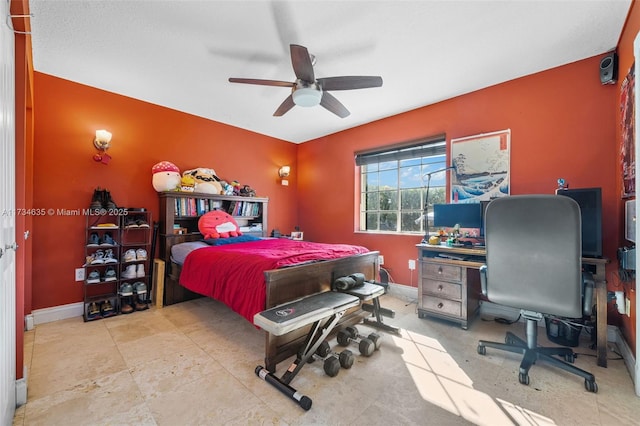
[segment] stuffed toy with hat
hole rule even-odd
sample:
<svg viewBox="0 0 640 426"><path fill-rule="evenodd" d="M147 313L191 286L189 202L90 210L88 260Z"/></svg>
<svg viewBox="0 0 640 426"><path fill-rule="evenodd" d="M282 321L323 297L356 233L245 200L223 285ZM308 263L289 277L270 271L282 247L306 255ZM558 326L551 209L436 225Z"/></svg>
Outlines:
<svg viewBox="0 0 640 426"><path fill-rule="evenodd" d="M162 161L152 166L152 171L153 175L152 182L154 189L158 192L162 192L173 191L180 187L181 181L181 176L180 171L176 165L168 161Z"/></svg>
<svg viewBox="0 0 640 426"><path fill-rule="evenodd" d="M236 222L231 215L221 210L212 210L201 216L198 222L198 228L204 239L217 238L223 238L236 237L242 235L242 234Z"/></svg>
<svg viewBox="0 0 640 426"><path fill-rule="evenodd" d="M195 192L210 194L222 194L222 187L214 169L200 167L183 172L183 176L192 176L195 181Z"/></svg>

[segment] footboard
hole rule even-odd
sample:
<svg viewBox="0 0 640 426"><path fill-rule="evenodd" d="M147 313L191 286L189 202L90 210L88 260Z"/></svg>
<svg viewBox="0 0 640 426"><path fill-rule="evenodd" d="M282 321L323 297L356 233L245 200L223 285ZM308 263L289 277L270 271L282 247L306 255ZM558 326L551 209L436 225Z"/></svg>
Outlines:
<svg viewBox="0 0 640 426"><path fill-rule="evenodd" d="M359 272L364 274L367 280L376 279L379 267L378 260L379 252L375 251L343 258L275 270L265 271L266 290L266 308L270 308L275 306L307 295L330 290L332 281L339 277ZM271 372L275 372L276 365L280 362L295 354L303 340L309 331L309 326L280 336L266 333L265 354L265 366ZM340 325L335 331L347 325L352 325L361 321L363 317L369 314L357 307L349 310L340 321Z"/></svg>

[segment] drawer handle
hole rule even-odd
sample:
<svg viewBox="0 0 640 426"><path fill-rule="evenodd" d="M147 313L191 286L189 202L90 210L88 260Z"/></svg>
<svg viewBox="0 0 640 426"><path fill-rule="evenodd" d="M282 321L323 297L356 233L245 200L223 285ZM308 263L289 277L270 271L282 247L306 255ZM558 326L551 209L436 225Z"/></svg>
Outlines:
<svg viewBox="0 0 640 426"><path fill-rule="evenodd" d="M442 291L443 290L443 286L441 285L438 286L438 291Z"/></svg>
<svg viewBox="0 0 640 426"><path fill-rule="evenodd" d="M443 304L441 301L437 306L439 309L442 309L444 305Z"/></svg>
<svg viewBox="0 0 640 426"><path fill-rule="evenodd" d="M443 270L442 272L442 267L439 267L438 272L438 274L442 274Z"/></svg>

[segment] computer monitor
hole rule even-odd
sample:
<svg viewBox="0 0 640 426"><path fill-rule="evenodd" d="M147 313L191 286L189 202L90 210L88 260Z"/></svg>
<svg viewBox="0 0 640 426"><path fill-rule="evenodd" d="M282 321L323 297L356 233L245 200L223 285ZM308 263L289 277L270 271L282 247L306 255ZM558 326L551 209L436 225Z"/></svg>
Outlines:
<svg viewBox="0 0 640 426"><path fill-rule="evenodd" d="M582 256L598 258L603 256L602 247L602 213L601 188L579 188L575 189L560 189L556 190L556 194L570 197L578 203L581 211L582 235Z"/></svg>
<svg viewBox="0 0 640 426"><path fill-rule="evenodd" d="M452 228L458 225L462 228L482 228L482 205L479 203L458 203L454 204L434 204L434 227Z"/></svg>

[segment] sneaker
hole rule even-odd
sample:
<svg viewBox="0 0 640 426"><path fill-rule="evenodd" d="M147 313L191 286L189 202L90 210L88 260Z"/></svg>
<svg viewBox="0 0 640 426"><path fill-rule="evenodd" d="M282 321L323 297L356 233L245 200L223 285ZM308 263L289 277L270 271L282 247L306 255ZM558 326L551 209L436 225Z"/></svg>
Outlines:
<svg viewBox="0 0 640 426"><path fill-rule="evenodd" d="M117 229L118 227L118 225L114 223L110 222L106 222L108 223L102 223L95 225L97 226L91 227L94 229Z"/></svg>
<svg viewBox="0 0 640 426"><path fill-rule="evenodd" d="M111 196L111 195L108 190L105 190L104 200L104 204L103 205L105 209L111 210L115 210L118 208L117 207Z"/></svg>
<svg viewBox="0 0 640 426"><path fill-rule="evenodd" d="M139 295L146 294L147 291L145 283L138 281L133 284L133 292Z"/></svg>
<svg viewBox="0 0 640 426"><path fill-rule="evenodd" d="M111 303L109 299L101 304L100 310L103 317L107 317L112 316L116 314L116 312Z"/></svg>
<svg viewBox="0 0 640 426"><path fill-rule="evenodd" d="M134 219L130 218L128 218L125 222L125 229L136 228L138 228L138 224L137 223Z"/></svg>
<svg viewBox="0 0 640 426"><path fill-rule="evenodd" d="M132 284L124 282L120 287L119 292L121 296L132 296L133 294L133 289Z"/></svg>
<svg viewBox="0 0 640 426"><path fill-rule="evenodd" d="M89 239L87 246L92 247L99 246L100 244L100 240L98 234L94 232L90 234Z"/></svg>
<svg viewBox="0 0 640 426"><path fill-rule="evenodd" d="M145 275L144 264L137 264L136 272L136 276L137 278L141 278L145 277Z"/></svg>
<svg viewBox="0 0 640 426"><path fill-rule="evenodd" d="M122 279L131 279L136 278L136 265L128 265L121 275Z"/></svg>
<svg viewBox="0 0 640 426"><path fill-rule="evenodd" d="M136 251L133 249L128 249L125 253L123 257L124 262L131 262L136 260Z"/></svg>
<svg viewBox="0 0 640 426"><path fill-rule="evenodd" d="M96 302L92 302L88 305L87 310L87 319L90 320L101 318L101 314L97 304Z"/></svg>
<svg viewBox="0 0 640 426"><path fill-rule="evenodd" d="M101 246L114 246L116 245L114 240L110 232L106 232L103 237L101 242L100 243Z"/></svg>
<svg viewBox="0 0 640 426"><path fill-rule="evenodd" d="M145 220L139 219L136 222L137 226L140 228L149 228L149 225Z"/></svg>
<svg viewBox="0 0 640 426"><path fill-rule="evenodd" d="M136 259L139 260L147 260L147 252L145 249L141 248L140 248L136 250Z"/></svg>
<svg viewBox="0 0 640 426"><path fill-rule="evenodd" d="M114 256L113 250L111 249L107 249L104 254L104 263L118 263L118 261Z"/></svg>
<svg viewBox="0 0 640 426"><path fill-rule="evenodd" d="M105 269L104 280L105 282L110 281L116 281L117 279L117 274L115 268L111 267L109 267Z"/></svg>
<svg viewBox="0 0 640 426"><path fill-rule="evenodd" d="M101 250L97 250L92 256L91 264L104 264L104 252Z"/></svg>
<svg viewBox="0 0 640 426"><path fill-rule="evenodd" d="M89 274L86 281L87 284L92 284L99 283L100 281L100 275L99 271L95 270L92 270Z"/></svg>
<svg viewBox="0 0 640 426"><path fill-rule="evenodd" d="M99 188L95 189L93 195L92 200L90 204L90 210L93 211L98 211L102 209L103 208L102 201L102 190L98 187Z"/></svg>

